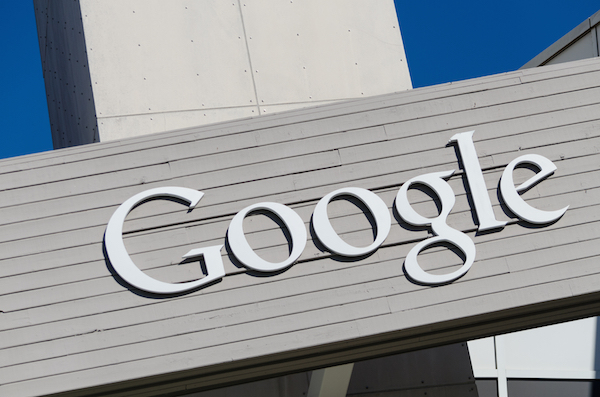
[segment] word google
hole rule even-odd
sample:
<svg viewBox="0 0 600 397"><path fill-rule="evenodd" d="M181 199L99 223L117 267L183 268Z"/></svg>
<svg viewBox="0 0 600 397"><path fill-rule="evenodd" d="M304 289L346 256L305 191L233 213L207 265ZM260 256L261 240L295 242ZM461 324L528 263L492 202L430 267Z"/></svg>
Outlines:
<svg viewBox="0 0 600 397"><path fill-rule="evenodd" d="M455 194L446 180L455 172L451 170L420 175L405 182L398 191L395 202L395 207L399 215L408 223L415 226L430 226L435 236L425 239L413 247L405 258L405 271L412 280L427 285L438 285L452 282L465 274L474 262L476 251L473 240L464 233L449 226L446 220L455 203ZM261 272L275 272L291 266L300 256L306 246L307 234L305 224L297 213L286 205L270 202L263 202L246 207L235 215L228 228L227 237L233 255L246 267ZM346 257L356 257L368 254L378 249L386 239L391 227L391 217L387 205L375 194L363 188L348 187L334 191L325 196L317 203L312 216L313 228L320 242L331 252ZM144 291L159 294L177 294L194 289L220 279L225 276L221 253L222 245L193 249L182 258L203 258L208 273L203 279L182 283L168 283L157 280L145 274L134 264L126 250L122 236L123 225L126 217L132 209L149 198L177 198L188 203L191 211L205 194L196 190L180 187L162 187L144 191L132 197L119 206L108 222L105 234L105 248L114 270L130 285ZM512 212L521 219L534 224L544 224L556 221L566 212L569 206L555 211L543 211L530 206L519 195L553 173L557 167L548 159L535 153L518 157L507 165L501 177L500 190L503 200ZM244 218L250 213L258 210L268 211L278 217L286 226L291 237L292 250L287 259L278 263L266 261L257 255L246 240L243 229ZM376 223L377 234L372 244L366 247L355 247L342 240L332 227L327 212L328 203L337 196L351 196L361 201L371 213ZM496 220L485 184L481 168L472 139L474 131L455 134L449 141L458 145L479 225L478 231L503 228L506 223ZM428 246L445 243L455 246L464 254L465 260L462 266L452 273L439 275L429 274L420 267L417 260L418 254ZM408 200L407 191L414 183L428 186L440 198L441 210L436 218L425 218L415 211ZM513 171L519 164L532 164L540 170L527 181L515 188L513 180Z"/></svg>

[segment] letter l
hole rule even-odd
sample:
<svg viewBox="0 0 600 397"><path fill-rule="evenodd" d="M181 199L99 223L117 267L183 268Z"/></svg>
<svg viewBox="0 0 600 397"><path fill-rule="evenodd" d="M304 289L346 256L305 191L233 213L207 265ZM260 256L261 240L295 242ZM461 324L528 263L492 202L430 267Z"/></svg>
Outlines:
<svg viewBox="0 0 600 397"><path fill-rule="evenodd" d="M485 231L504 227L506 222L496 220L487 190L481 168L474 145L472 137L475 131L470 131L456 134L450 139L449 143L457 142L464 169L467 179L478 220L479 226L478 231Z"/></svg>

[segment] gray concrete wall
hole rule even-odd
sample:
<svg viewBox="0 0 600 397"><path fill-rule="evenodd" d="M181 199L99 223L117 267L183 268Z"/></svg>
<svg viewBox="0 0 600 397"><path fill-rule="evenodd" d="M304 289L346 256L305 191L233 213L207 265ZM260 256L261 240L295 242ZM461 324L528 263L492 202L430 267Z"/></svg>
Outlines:
<svg viewBox="0 0 600 397"><path fill-rule="evenodd" d="M600 271L596 263L600 253L598 153L600 144L600 61L591 60L505 74L328 106L10 159L0 161L0 312L0 394L26 396L92 388L72 395L91 393L139 394L182 393L447 344L598 313ZM316 201L336 188L353 186L371 189L391 208L398 188L410 178L429 172L459 169L456 151L445 145L454 134L475 129L475 145L497 218L510 222L502 231L479 234L466 192L464 174L459 170L449 181L458 199L447 222L472 237L478 250L475 264L464 277L446 286L428 287L409 282L401 268L406 254L417 242L430 236L430 232L407 227L394 217L389 238L373 255L355 260L340 260L311 239L298 262L285 271L262 278L244 269L224 249L223 254L227 275L221 282L182 296L161 299L132 291L113 278L103 252L102 239L109 217L122 202L138 192L157 186L183 186L206 192L198 207L189 213L178 203L161 200L146 203L132 211L126 224L126 245L135 262L151 276L175 283L199 277L198 262L173 266L189 249L223 243L230 219L245 206L263 201L281 202L295 209L308 226ZM554 224L536 228L518 221L498 201L496 190L502 170L511 160L527 152L545 156L557 164L557 173L524 194L529 203L541 209L571 208ZM348 241L358 245L372 242L373 231L361 211L343 200L329 206L335 229ZM267 217L257 216L246 221L248 240L260 254L270 258L287 256L288 244L282 232ZM427 271L448 271L454 263L446 249L431 249L418 257ZM415 195L413 205L425 214L436 210L429 197Z"/></svg>

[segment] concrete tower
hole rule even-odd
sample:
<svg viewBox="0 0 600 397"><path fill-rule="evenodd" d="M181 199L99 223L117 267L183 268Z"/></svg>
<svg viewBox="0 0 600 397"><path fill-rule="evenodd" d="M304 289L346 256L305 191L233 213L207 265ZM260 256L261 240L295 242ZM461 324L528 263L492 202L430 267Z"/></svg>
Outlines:
<svg viewBox="0 0 600 397"><path fill-rule="evenodd" d="M95 142L112 140L282 111L410 89L411 83L393 1L341 0L263 0L259 1L175 0L86 0L64 1L34 0L48 101L54 148L59 148Z"/></svg>

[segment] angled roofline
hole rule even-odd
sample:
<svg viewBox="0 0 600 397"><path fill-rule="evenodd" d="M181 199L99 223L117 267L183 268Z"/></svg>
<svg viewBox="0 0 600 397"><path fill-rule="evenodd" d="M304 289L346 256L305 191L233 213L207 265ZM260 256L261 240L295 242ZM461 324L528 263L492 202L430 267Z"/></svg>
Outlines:
<svg viewBox="0 0 600 397"><path fill-rule="evenodd" d="M590 32L594 32L600 23L600 10L585 20L572 30L566 34L531 60L521 67L520 69L526 69L546 65L553 59L566 50L584 36ZM597 33L592 35L595 43L596 51L596 56L599 56L598 35Z"/></svg>

